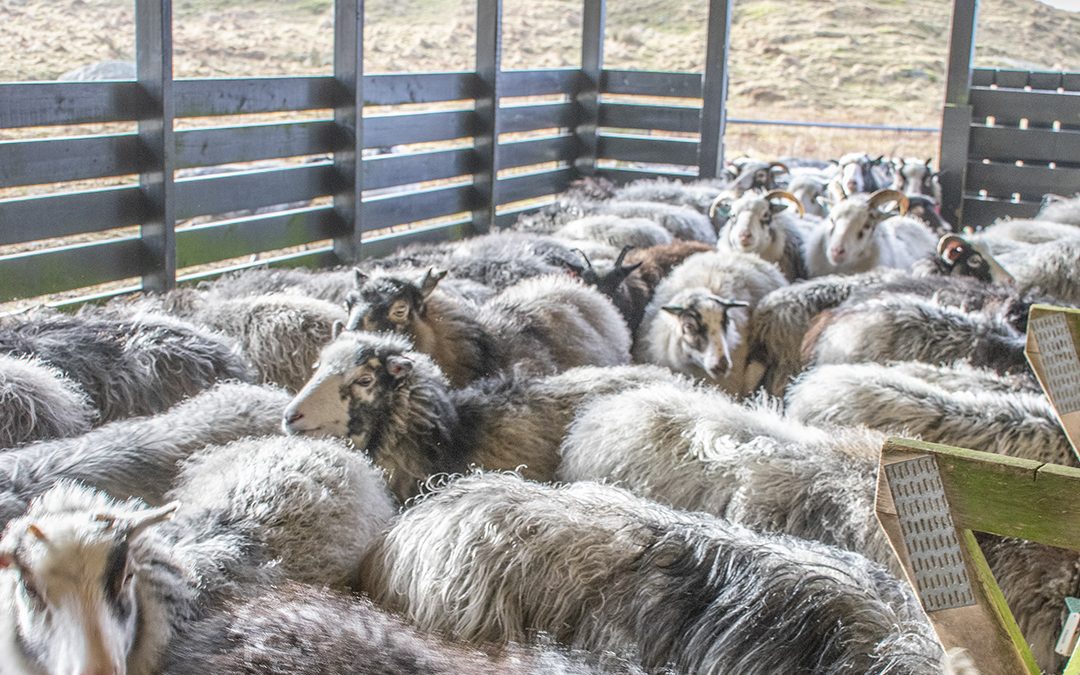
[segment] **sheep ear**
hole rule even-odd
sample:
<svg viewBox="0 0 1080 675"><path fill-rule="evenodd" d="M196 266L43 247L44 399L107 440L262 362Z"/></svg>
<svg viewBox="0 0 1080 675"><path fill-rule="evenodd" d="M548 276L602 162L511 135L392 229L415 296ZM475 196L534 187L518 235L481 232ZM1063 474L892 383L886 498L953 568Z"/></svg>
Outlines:
<svg viewBox="0 0 1080 675"><path fill-rule="evenodd" d="M389 375L397 381L399 381L412 372L414 364L412 360L404 356L397 355L393 355L386 358L386 370Z"/></svg>
<svg viewBox="0 0 1080 675"><path fill-rule="evenodd" d="M2 551L0 554L0 570L12 568L15 564L15 559L13 554L7 551Z"/></svg>
<svg viewBox="0 0 1080 675"><path fill-rule="evenodd" d="M362 287L364 283L368 280L369 276L363 272L358 268L353 268L355 286L358 288Z"/></svg>
<svg viewBox="0 0 1080 675"><path fill-rule="evenodd" d="M345 323L339 320L335 320L332 325L331 332L331 339L334 340L338 338L345 329Z"/></svg>
<svg viewBox="0 0 1080 675"><path fill-rule="evenodd" d="M770 202L769 204L771 213L775 214L783 211L787 209L788 205L784 203Z"/></svg>
<svg viewBox="0 0 1080 675"><path fill-rule="evenodd" d="M932 160L933 158L931 157L929 158L927 158L925 162L927 168L930 169Z"/></svg>
<svg viewBox="0 0 1080 675"><path fill-rule="evenodd" d="M180 506L180 502L172 502L161 507L154 509L148 509L138 512L125 523L127 530L126 535L128 539L132 539L138 536L147 529L157 524L171 519Z"/></svg>
<svg viewBox="0 0 1080 675"><path fill-rule="evenodd" d="M27 526L27 533L42 542L47 543L49 540L40 528L40 527L32 523Z"/></svg>
<svg viewBox="0 0 1080 675"><path fill-rule="evenodd" d="M714 295L710 295L709 298L713 301L726 308L749 307L749 303L745 301L729 299Z"/></svg>
<svg viewBox="0 0 1080 675"><path fill-rule="evenodd" d="M426 273L420 284L420 291L425 298L432 293L438 284L447 274L447 270L439 270L431 267Z"/></svg>
<svg viewBox="0 0 1080 675"><path fill-rule="evenodd" d="M675 316L680 316L686 312L686 308L682 306L676 306L671 305L667 306L662 306L661 309L666 312Z"/></svg>

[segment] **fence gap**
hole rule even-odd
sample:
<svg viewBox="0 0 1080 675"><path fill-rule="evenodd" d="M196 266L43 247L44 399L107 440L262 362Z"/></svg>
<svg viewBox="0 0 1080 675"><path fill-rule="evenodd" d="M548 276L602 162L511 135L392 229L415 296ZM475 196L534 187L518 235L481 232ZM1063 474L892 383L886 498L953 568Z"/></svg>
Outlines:
<svg viewBox="0 0 1080 675"><path fill-rule="evenodd" d="M582 31L581 71L578 81L576 96L577 106L580 117L575 129L578 146L575 168L579 176L593 176L596 172L598 149L599 102L603 64L606 18L606 0L584 0Z"/></svg>
<svg viewBox="0 0 1080 675"><path fill-rule="evenodd" d="M343 263L348 264L359 260L363 227L363 176L362 151L364 146L363 133L363 54L364 0L335 0L334 31L334 75L340 98L334 110L334 120L341 134L342 144L334 152L334 165L336 176L342 181L334 195L334 208L343 229L342 233L334 238L333 248L336 258Z"/></svg>
<svg viewBox="0 0 1080 675"><path fill-rule="evenodd" d="M703 178L714 178L722 173L724 160L724 137L726 124L727 70L732 14L732 0L710 0L705 64L702 85L702 103L698 160L698 177Z"/></svg>
<svg viewBox="0 0 1080 675"><path fill-rule="evenodd" d="M142 289L149 291L165 291L174 287L176 282L175 197L175 153L174 122L172 0L136 0L136 69L138 83L147 99L153 114L141 116L138 122L139 143L145 159L140 177L140 187L146 203L146 214L140 226L140 235L147 258L142 279Z"/></svg>
<svg viewBox="0 0 1080 675"><path fill-rule="evenodd" d="M478 87L475 99L476 131L474 138L474 149L477 159L477 168L474 175L474 187L478 206L473 211L473 226L477 234L489 232L495 225L496 208L499 202L497 173L499 168L498 155L499 119L499 81L501 77L501 53L503 10L502 0L477 0L476 11L476 44L475 65Z"/></svg>

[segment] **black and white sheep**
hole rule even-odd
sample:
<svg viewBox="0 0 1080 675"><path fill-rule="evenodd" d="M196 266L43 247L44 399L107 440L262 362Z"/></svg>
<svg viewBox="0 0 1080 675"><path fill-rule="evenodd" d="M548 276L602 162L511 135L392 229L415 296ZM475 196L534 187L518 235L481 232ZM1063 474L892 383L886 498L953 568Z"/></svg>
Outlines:
<svg viewBox="0 0 1080 675"><path fill-rule="evenodd" d="M578 406L591 397L661 379L673 379L661 369L636 366L613 368L579 368L536 380L511 376L482 382L464 389L452 390L445 376L428 356L413 350L407 340L396 336L345 331L322 351L319 370L285 410L283 426L288 433L347 438L385 471L392 490L403 500L414 495L432 474L463 472L473 465L489 469L520 470L535 480L552 480L560 441Z"/></svg>
<svg viewBox="0 0 1080 675"><path fill-rule="evenodd" d="M729 252L716 252L691 255L658 285L638 330L634 354L638 361L663 365L677 372L715 383L734 394L747 393L755 387L760 375L748 372L748 343L753 312L756 306L766 294L788 284L778 267L755 255Z"/></svg>
<svg viewBox="0 0 1080 675"><path fill-rule="evenodd" d="M29 357L15 357L0 355L0 448L10 448L37 440L73 436L89 431L97 415L95 408L81 388L56 368Z"/></svg>
<svg viewBox="0 0 1080 675"><path fill-rule="evenodd" d="M944 655L907 585L859 555L789 537L757 534L745 528L701 514L684 513L636 497L621 489L588 482L553 488L508 475L485 474L452 480L415 504L398 519L365 560L362 584L377 602L398 612L421 629L472 642L512 642L528 640L541 630L574 649L605 650L634 659L649 671L671 668L678 672L939 672Z"/></svg>
<svg viewBox="0 0 1080 675"><path fill-rule="evenodd" d="M925 160L898 157L891 160L893 179L890 187L909 196L924 196L930 198L936 204L941 204L942 194L939 178L939 172L935 172L932 168L932 157Z"/></svg>
<svg viewBox="0 0 1080 675"><path fill-rule="evenodd" d="M162 315L143 314L124 319L91 316L33 315L9 319L0 323L0 354L32 356L62 371L85 391L99 412L99 422L105 422L124 417L155 413L224 379L253 380L254 376L250 365L241 357L236 346L226 338L182 321Z"/></svg>
<svg viewBox="0 0 1080 675"><path fill-rule="evenodd" d="M39 442L0 454L0 526L22 513L32 499L60 480L73 480L104 491L118 498L136 497L150 504L160 504L176 477L179 462L206 446L226 443L242 437L279 433L281 415L289 400L289 394L279 389L239 383L222 383L157 415L115 421L80 436Z"/></svg>
<svg viewBox="0 0 1080 675"><path fill-rule="evenodd" d="M756 193L746 193L726 207L729 216L720 233L717 248L721 250L755 254L767 261L777 265L789 281L806 278L807 274L804 258L803 241L805 235L814 225L802 219L805 214L801 202L791 193L780 190L773 190L763 195ZM795 205L799 212L798 218L787 212L787 205L775 200L786 200ZM715 216L716 208L710 208L710 219Z"/></svg>
<svg viewBox="0 0 1080 675"><path fill-rule="evenodd" d="M122 502L77 484L62 482L33 501L26 514L10 523L0 543L0 662L21 672L128 673L142 675L159 672L164 651L206 604L242 583L273 583L293 578L315 584L342 584L371 544L371 534L387 524L395 509L377 473L361 456L331 441L280 438L247 441L213 450L233 455L228 462L195 459L186 465L169 505L151 509L138 500Z"/></svg>

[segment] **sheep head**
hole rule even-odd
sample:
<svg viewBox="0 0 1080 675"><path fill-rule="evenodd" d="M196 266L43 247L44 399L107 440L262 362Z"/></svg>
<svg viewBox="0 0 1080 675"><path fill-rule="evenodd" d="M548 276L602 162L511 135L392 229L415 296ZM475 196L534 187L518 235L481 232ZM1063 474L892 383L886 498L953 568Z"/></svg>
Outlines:
<svg viewBox="0 0 1080 675"><path fill-rule="evenodd" d="M347 329L415 335L415 324L423 318L427 300L448 272L431 268L416 280L398 276L368 276L357 270L356 288L347 295L346 304L349 314Z"/></svg>
<svg viewBox="0 0 1080 675"><path fill-rule="evenodd" d="M949 276L970 276L985 282L1009 285L1015 284L1015 279L999 264L982 244L970 241L957 235L946 235L941 238L938 245L937 254Z"/></svg>
<svg viewBox="0 0 1080 675"><path fill-rule="evenodd" d="M922 161L915 159L896 158L892 160L893 172L893 181L891 187L909 196L923 195L940 204L941 198L941 189L939 181L939 172L932 171L932 157Z"/></svg>
<svg viewBox="0 0 1080 675"><path fill-rule="evenodd" d="M95 673L117 675L126 672L128 658L137 642L139 561L132 551L144 531L171 517L179 505L174 503L154 509L137 502L118 503L103 494L72 483L60 483L34 500L25 515L10 522L0 542L0 581L8 590L12 599L6 610L13 613L18 649L36 671L52 673Z"/></svg>
<svg viewBox="0 0 1080 675"><path fill-rule="evenodd" d="M736 366L733 355L743 340L739 326L745 324L745 315L750 304L741 300L722 298L704 291L686 291L675 296L670 303L661 308L679 334L678 349L684 362L704 372L709 379L720 381Z"/></svg>
<svg viewBox="0 0 1080 675"><path fill-rule="evenodd" d="M728 246L733 250L761 255L773 244L776 236L772 224L773 217L787 209L788 205L776 200L789 200L799 211L800 216L805 215L801 202L791 193L781 190L773 190L764 195L754 194L746 194L739 198L731 207L731 215L728 221L724 235Z"/></svg>
<svg viewBox="0 0 1080 675"><path fill-rule="evenodd" d="M868 191L878 186L877 180L873 174L873 167L882 161L884 157L872 158L864 153L851 153L839 159L839 184L847 196Z"/></svg>
<svg viewBox="0 0 1080 675"><path fill-rule="evenodd" d="M826 245L826 255L830 263L837 266L844 265L858 261L869 253L874 232L880 223L898 213L884 208L889 204L894 203L898 205L899 215L906 214L908 205L907 197L896 190L882 189L868 196L856 195L842 201L831 210L827 220L828 234Z"/></svg>

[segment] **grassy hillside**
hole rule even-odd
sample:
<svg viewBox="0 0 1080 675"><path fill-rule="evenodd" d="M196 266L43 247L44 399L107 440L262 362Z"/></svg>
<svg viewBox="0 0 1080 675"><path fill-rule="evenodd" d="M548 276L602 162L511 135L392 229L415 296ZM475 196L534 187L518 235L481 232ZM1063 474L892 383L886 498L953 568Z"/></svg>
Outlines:
<svg viewBox="0 0 1080 675"><path fill-rule="evenodd" d="M870 122L936 126L940 113L951 1L943 0L879 0L874 3L851 0L736 0L731 54L730 111L732 117ZM180 77L203 76L325 73L330 69L332 26L329 0L175 0L175 72ZM74 67L108 58L131 59L133 44L132 0L26 0L0 3L0 80L51 79ZM366 42L368 72L470 69L473 57L474 3L468 0L368 0ZM698 71L703 67L706 0L611 0L609 8L605 62L612 67ZM983 0L977 56L980 65L1080 70L1080 14L1056 10L1034 0ZM576 65L580 42L580 2L576 0L505 0L504 68ZM871 144L883 151L930 153L936 143L931 136L872 135L735 126L728 144L739 150L756 150L765 154L790 150L826 154Z"/></svg>

